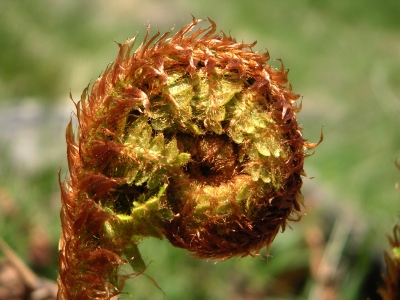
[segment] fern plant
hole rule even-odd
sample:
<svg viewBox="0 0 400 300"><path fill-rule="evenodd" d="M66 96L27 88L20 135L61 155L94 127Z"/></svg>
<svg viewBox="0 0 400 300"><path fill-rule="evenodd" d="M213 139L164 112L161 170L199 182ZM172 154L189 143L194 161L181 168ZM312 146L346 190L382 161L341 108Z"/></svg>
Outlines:
<svg viewBox="0 0 400 300"><path fill-rule="evenodd" d="M268 65L269 54L255 52L251 49L255 44L238 43L234 38L216 34L216 24L210 20L210 28L194 30L199 21L194 19L172 36L170 32L149 37L149 28L143 43L133 52L135 38L119 45L119 52L116 59L104 72L90 90L88 86L76 106L78 127L75 132L70 122L66 132L69 178L64 182L60 182L62 197L62 231L59 254L59 299L108 299L121 293L124 281L118 274L120 267L128 262L136 272L143 272L146 266L137 246L146 237L167 238L174 246L187 249L196 257L222 259L238 256L255 255L263 247L269 247L279 230L284 230L288 220L300 219L303 200L301 190L305 151L317 145L305 142L295 115L301 108L294 103L300 97L291 91L283 65L278 69Z"/></svg>

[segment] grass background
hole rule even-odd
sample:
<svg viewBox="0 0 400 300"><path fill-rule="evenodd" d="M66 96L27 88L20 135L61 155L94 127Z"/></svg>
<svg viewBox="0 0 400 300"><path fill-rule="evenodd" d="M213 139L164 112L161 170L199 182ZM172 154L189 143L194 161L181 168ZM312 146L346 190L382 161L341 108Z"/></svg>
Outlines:
<svg viewBox="0 0 400 300"><path fill-rule="evenodd" d="M57 243L60 232L59 213L60 206L57 173L60 168L66 173L64 131L74 106L68 97L70 91L76 101L89 82L93 82L116 56L118 48L113 41L122 42L138 33L142 38L149 23L153 32L178 28L191 21L191 15L216 21L219 29L244 42L259 41L254 50L268 51L273 59L281 59L290 70L289 77L294 91L302 95L303 108L298 118L304 129L304 136L311 141L317 141L322 127L326 139L306 161L305 170L310 178L305 178L303 192L306 199L305 215L300 223L293 224L276 238L268 258L246 258L217 263L192 259L182 250L173 248L166 241L146 240L141 245L143 255L150 264L146 274L156 281L161 290L147 276L140 276L127 282L125 299L315 299L324 277L323 265L330 270L334 284L333 293L340 299L376 299L373 293L382 270L382 252L387 246L385 234L399 221L400 196L394 185L400 181L400 173L393 162L400 157L400 2L396 0L374 1L326 1L186 0L157 1L101 0L68 1L64 0L0 1L0 234L38 274L55 279L57 272ZM318 251L322 251L322 264L316 276L311 270ZM313 242L321 235L321 244L316 246Z"/></svg>

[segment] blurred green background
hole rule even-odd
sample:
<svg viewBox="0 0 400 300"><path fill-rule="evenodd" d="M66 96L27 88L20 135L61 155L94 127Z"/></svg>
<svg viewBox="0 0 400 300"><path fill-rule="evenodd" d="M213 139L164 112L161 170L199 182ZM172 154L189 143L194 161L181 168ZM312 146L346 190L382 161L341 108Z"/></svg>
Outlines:
<svg viewBox="0 0 400 300"><path fill-rule="evenodd" d="M145 276L139 276L127 282L123 299L251 299L367 299L377 299L374 293L383 267L382 251L387 248L386 235L399 220L400 196L394 185L400 181L400 173L395 166L395 160L400 158L400 4L397 0L332 1L182 0L160 1L98 0L69 1L65 0L10 1L2 0L0 4L0 234L9 244L38 274L55 280L57 272L57 246L60 229L59 215L60 205L57 173L61 166L62 179L66 173L64 130L74 108L69 93L78 101L82 90L96 79L117 54L118 48L113 41L122 42L138 33L140 41L148 24L152 24L152 32L176 29L191 21L191 14L198 18L215 20L219 29L241 41L259 41L254 50L269 51L273 64L279 65L276 59L282 59L286 68L290 69L289 78L295 92L302 95L303 108L298 118L304 129L304 136L311 141L318 141L321 129L326 139L306 161L305 168L308 178L304 178L305 212L301 222L294 223L276 238L268 257L237 259L218 263L193 259L183 250L174 248L165 241L145 240L140 247L149 266Z"/></svg>

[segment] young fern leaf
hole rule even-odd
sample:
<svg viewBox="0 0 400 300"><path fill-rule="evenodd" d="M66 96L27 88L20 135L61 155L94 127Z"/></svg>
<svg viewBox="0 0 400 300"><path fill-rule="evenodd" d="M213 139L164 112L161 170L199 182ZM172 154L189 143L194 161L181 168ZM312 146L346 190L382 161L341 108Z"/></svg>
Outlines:
<svg viewBox="0 0 400 300"><path fill-rule="evenodd" d="M303 139L296 117L297 107L293 106L299 95L292 93L283 64L280 70L267 65L270 55L254 52L251 44L239 43L232 37L216 35L216 24L210 20L210 28L193 30L200 20L194 20L169 38L170 33L149 38L149 30L139 48L132 53L134 39L119 45L120 50L115 61L94 84L91 90L86 89L76 107L79 126L76 139L70 123L67 128L67 148L70 177L64 184L60 182L62 198L62 235L60 240L59 279L59 299L108 299L120 293L124 281L117 275L121 265L129 262L135 271L142 272L146 267L137 246L144 237L165 237L175 246L187 249L196 257L222 259L256 254L261 248L269 246L280 229L285 229L286 221L298 219L302 205L301 189L305 150L315 147Z"/></svg>

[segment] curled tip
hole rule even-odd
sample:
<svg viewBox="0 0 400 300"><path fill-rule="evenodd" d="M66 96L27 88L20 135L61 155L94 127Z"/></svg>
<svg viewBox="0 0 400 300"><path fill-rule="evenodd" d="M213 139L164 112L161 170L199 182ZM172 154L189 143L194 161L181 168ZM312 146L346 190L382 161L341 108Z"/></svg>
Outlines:
<svg viewBox="0 0 400 300"><path fill-rule="evenodd" d="M143 237L165 237L175 246L187 249L197 257L223 259L237 256L256 255L264 247L268 248L280 230L284 230L288 221L300 219L302 206L301 190L305 151L315 148L323 139L322 129L319 143L306 143L296 119L297 109L293 104L299 95L292 93L282 61L279 70L266 64L269 59L269 53L260 54L251 49L256 44L237 43L234 38L216 35L216 23L208 18L210 26L204 29L193 29L201 21L192 16L192 21L169 38L170 32L150 36L150 26L138 48L133 52L134 38L120 44L117 58L94 84L91 90L87 87L76 106L79 129L76 138L70 124L67 128L67 147L70 177L66 183L61 183L63 232L60 242L60 268L59 285L63 299L87 299L101 295L113 296L120 293L123 283L117 275L120 267L127 259L136 272L146 267L136 246Z"/></svg>

